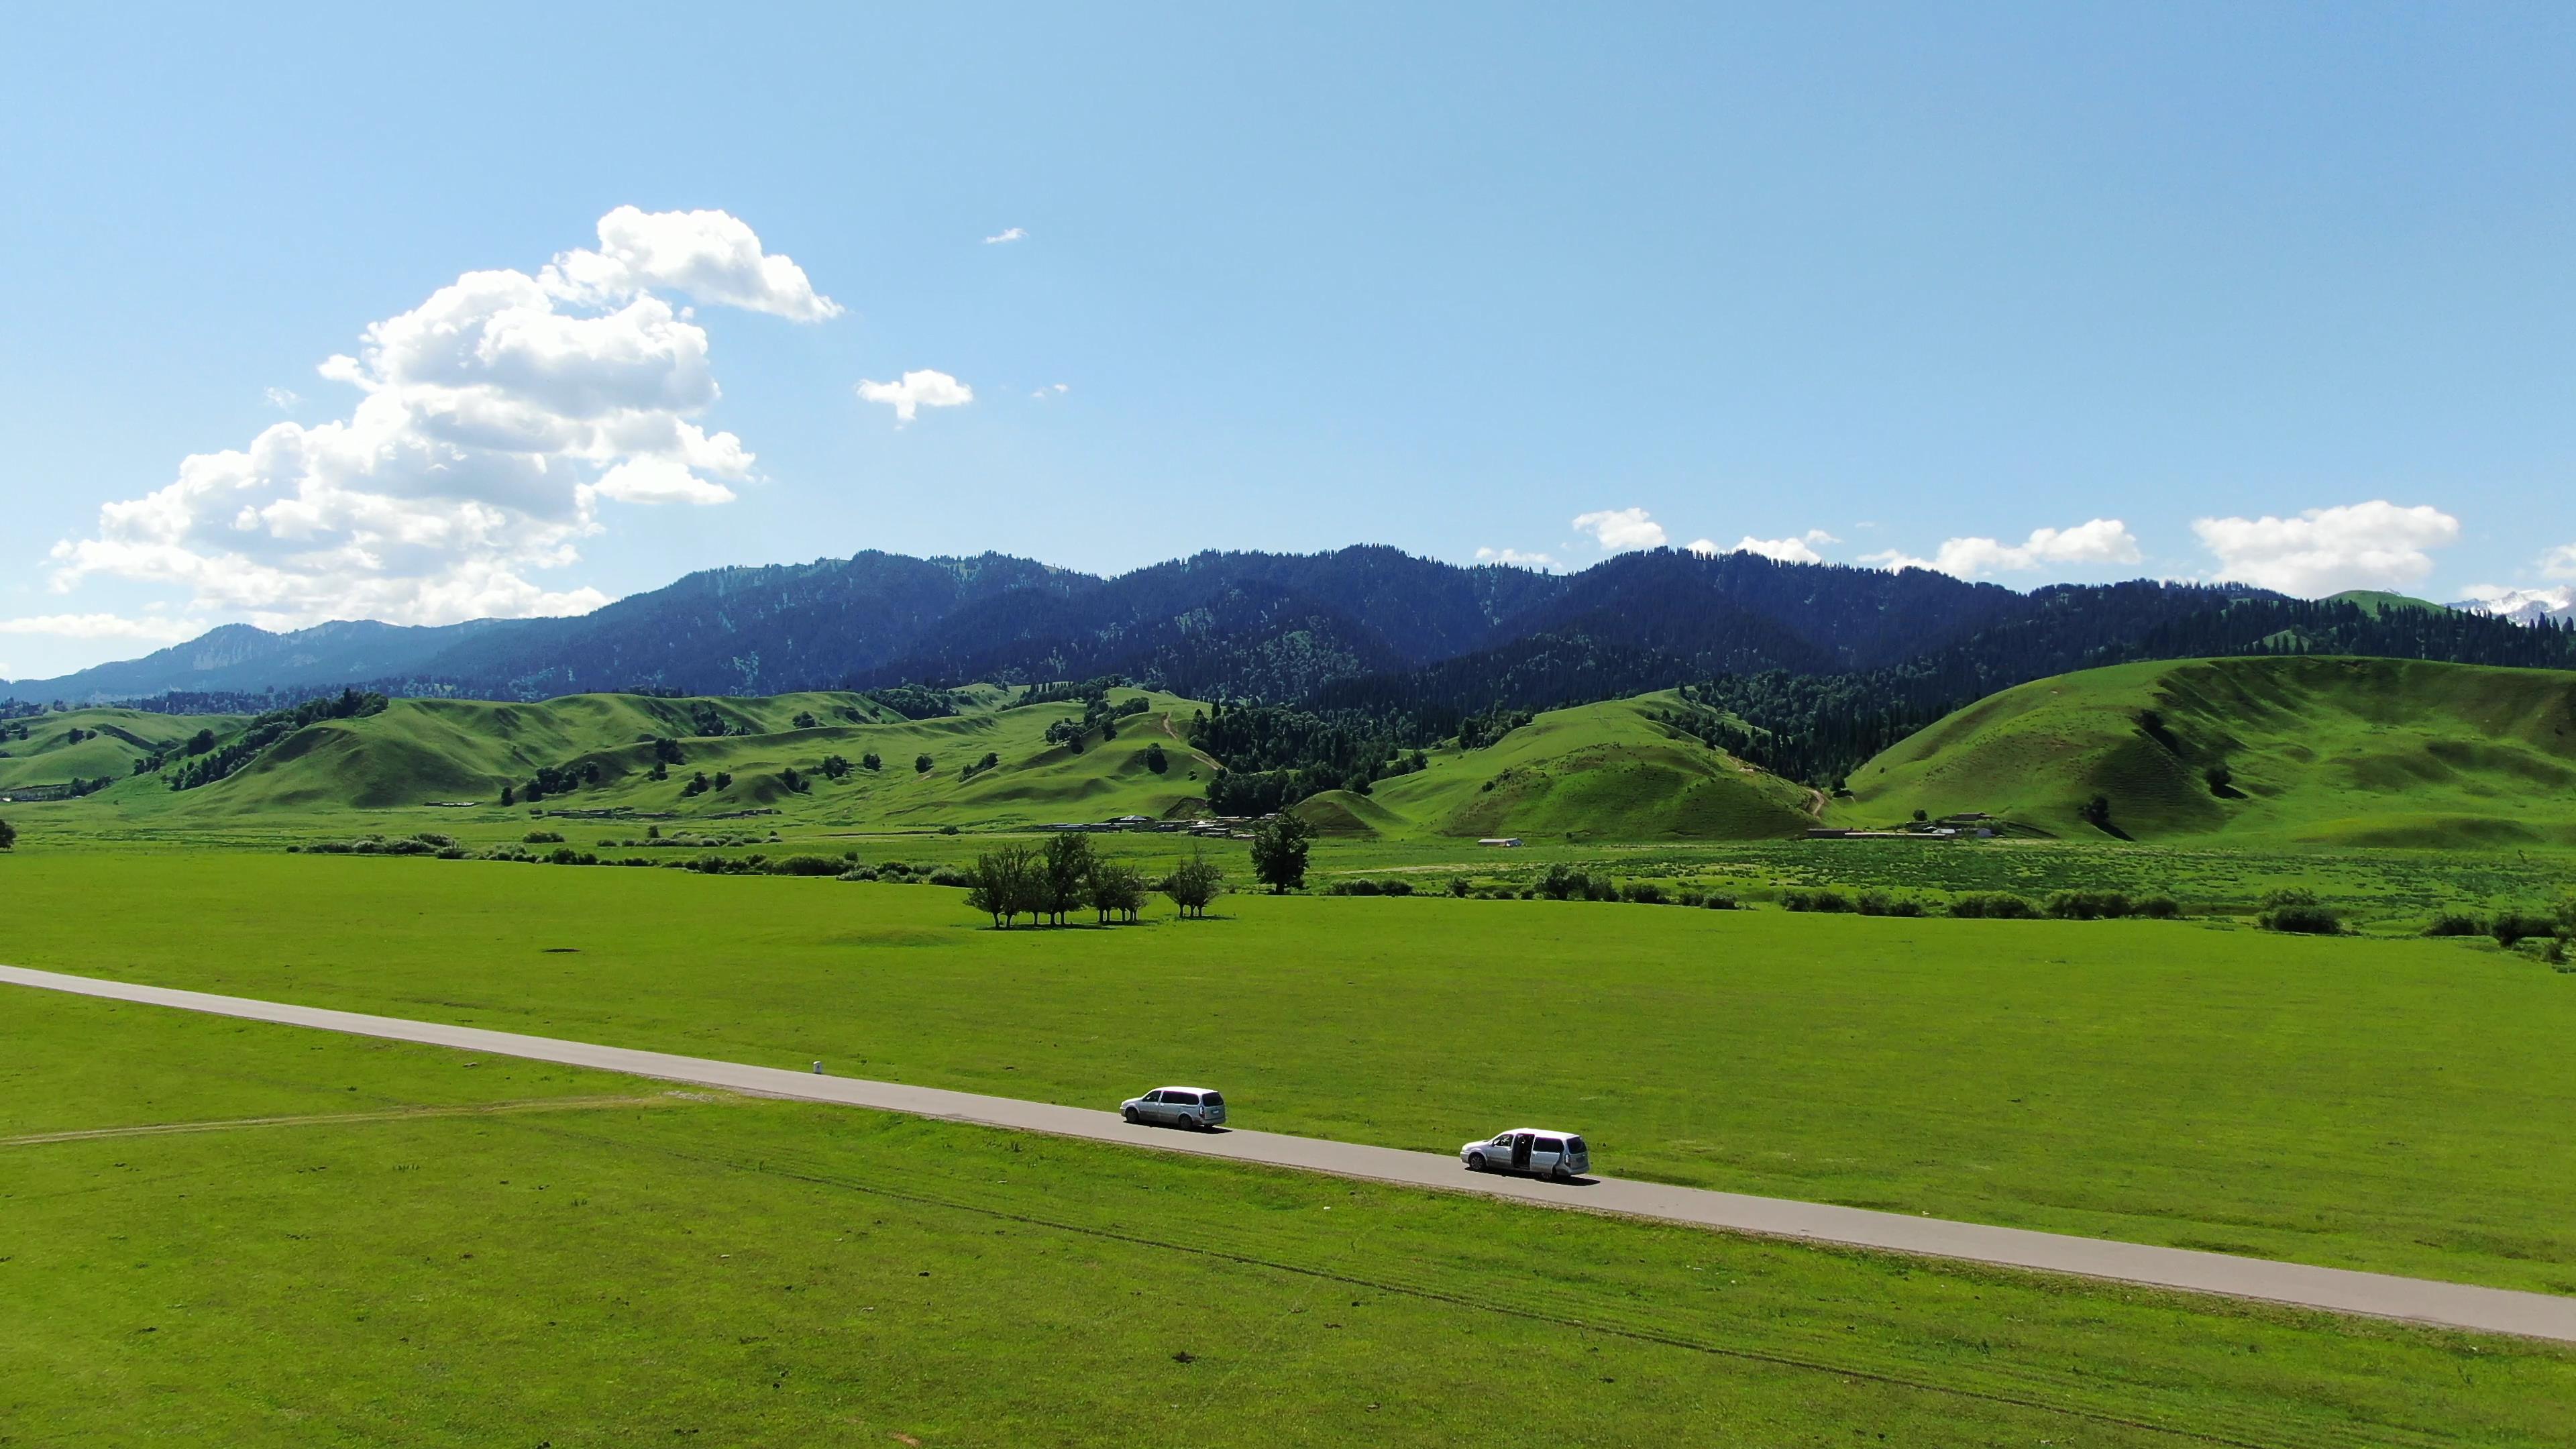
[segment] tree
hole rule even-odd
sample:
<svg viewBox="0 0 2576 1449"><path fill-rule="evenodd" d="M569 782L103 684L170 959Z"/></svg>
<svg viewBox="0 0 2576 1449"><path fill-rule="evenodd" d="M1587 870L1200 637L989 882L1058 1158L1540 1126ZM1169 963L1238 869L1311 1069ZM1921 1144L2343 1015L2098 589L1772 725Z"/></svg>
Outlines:
<svg viewBox="0 0 2576 1449"><path fill-rule="evenodd" d="M1012 843L978 856L967 897L967 904L992 916L998 929L1008 929L1013 919L1024 910L1036 914L1040 865L1035 851L1025 844Z"/></svg>
<svg viewBox="0 0 2576 1449"><path fill-rule="evenodd" d="M881 756L875 752L871 751L863 754L861 762L861 767L871 772L880 771L883 767L883 762Z"/></svg>
<svg viewBox="0 0 2576 1449"><path fill-rule="evenodd" d="M817 718L811 711L803 711L794 716L792 722L793 727L800 730L817 728L820 724Z"/></svg>
<svg viewBox="0 0 2576 1449"><path fill-rule="evenodd" d="M17 837L17 830L5 820L0 820L0 850L13 849Z"/></svg>
<svg viewBox="0 0 2576 1449"><path fill-rule="evenodd" d="M1150 744L1144 755L1144 762L1149 771L1158 775L1164 774L1168 768L1168 757L1159 741Z"/></svg>
<svg viewBox="0 0 2576 1449"><path fill-rule="evenodd" d="M918 754L913 765L917 773L926 773L932 770L935 762L929 753Z"/></svg>
<svg viewBox="0 0 2576 1449"><path fill-rule="evenodd" d="M513 806L516 802L515 793L511 785L505 783L501 790L499 804L504 807Z"/></svg>
<svg viewBox="0 0 2576 1449"><path fill-rule="evenodd" d="M1283 811L1261 826L1254 836L1251 846L1251 857L1256 879L1270 887L1273 895L1303 886L1313 829L1303 818Z"/></svg>
<svg viewBox="0 0 2576 1449"><path fill-rule="evenodd" d="M210 728L202 728L186 743L185 752L191 756L202 755L215 747L215 736ZM20 738L27 738L23 727L20 732Z"/></svg>
<svg viewBox="0 0 2576 1449"><path fill-rule="evenodd" d="M2204 771L2204 778L2213 795L2228 799L2234 795L2232 769L2223 761L2208 766Z"/></svg>
<svg viewBox="0 0 2576 1449"><path fill-rule="evenodd" d="M733 781L733 776L728 772L719 771L714 777L714 784L713 788L720 791L729 788Z"/></svg>
<svg viewBox="0 0 2576 1449"><path fill-rule="evenodd" d="M1126 924L1138 921L1146 892L1146 884L1141 872L1130 866L1111 864L1096 859L1087 886L1087 894L1101 924L1108 924L1113 914Z"/></svg>
<svg viewBox="0 0 2576 1449"><path fill-rule="evenodd" d="M1044 908L1054 924L1062 925L1066 913L1086 903L1088 882L1097 861L1088 836L1079 833L1065 832L1050 837L1046 844L1043 861Z"/></svg>
<svg viewBox="0 0 2576 1449"><path fill-rule="evenodd" d="M1203 851L1195 851L1189 860L1176 863L1175 868L1158 888L1175 903L1184 917L1197 916L1203 918L1207 907L1225 890L1224 876L1217 866L1205 858Z"/></svg>

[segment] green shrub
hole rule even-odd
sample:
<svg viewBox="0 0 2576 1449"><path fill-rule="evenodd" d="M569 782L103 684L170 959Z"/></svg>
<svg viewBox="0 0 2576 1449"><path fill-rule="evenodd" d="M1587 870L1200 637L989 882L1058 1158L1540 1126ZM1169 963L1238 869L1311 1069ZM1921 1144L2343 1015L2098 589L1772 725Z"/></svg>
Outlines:
<svg viewBox="0 0 2576 1449"><path fill-rule="evenodd" d="M2136 903L2136 914L2150 919L2171 920L2183 918L2184 912L2180 903L2171 896L2158 895Z"/></svg>
<svg viewBox="0 0 2576 1449"><path fill-rule="evenodd" d="M874 882L878 877L876 871L870 868L854 866L840 872L834 879L850 882Z"/></svg>
<svg viewBox="0 0 2576 1449"><path fill-rule="evenodd" d="M1665 904L1666 895L1660 886L1653 882L1635 882L1626 887L1623 898L1631 903L1648 904Z"/></svg>
<svg viewBox="0 0 2576 1449"><path fill-rule="evenodd" d="M1949 903L1948 913L1955 918L1970 919L2023 920L2039 918L2041 910L2030 901L2017 895L2005 893L1981 893L1963 896Z"/></svg>
<svg viewBox="0 0 2576 1449"><path fill-rule="evenodd" d="M2499 945L2510 948L2525 940L2553 937L2557 934L2558 924L2553 917L2515 912L2503 912L2495 918L2490 932Z"/></svg>
<svg viewBox="0 0 2576 1449"><path fill-rule="evenodd" d="M970 886L973 882L969 873L950 866L942 866L932 871L927 878L927 883L936 886L959 888Z"/></svg>
<svg viewBox="0 0 2576 1449"><path fill-rule="evenodd" d="M1473 885L1467 877L1452 877L1447 881L1445 889L1450 896L1462 899L1467 897L1473 892Z"/></svg>
<svg viewBox="0 0 2576 1449"><path fill-rule="evenodd" d="M559 833L541 830L532 830L523 835L523 843L532 845L541 844L560 844L566 838Z"/></svg>
<svg viewBox="0 0 2576 1449"><path fill-rule="evenodd" d="M837 876L845 867L844 861L819 855L800 854L785 857L768 863L767 868L770 874L794 876Z"/></svg>
<svg viewBox="0 0 2576 1449"><path fill-rule="evenodd" d="M420 832L411 838L435 849L455 847L458 843L453 836L434 832Z"/></svg>
<svg viewBox="0 0 2576 1449"><path fill-rule="evenodd" d="M1884 891L1872 890L1861 894L1854 905L1858 913L1867 916L1915 918L1925 915L1925 908L1919 901L1893 897Z"/></svg>
<svg viewBox="0 0 2576 1449"><path fill-rule="evenodd" d="M2047 904L2047 913L2053 918L2067 920L2119 919L2135 913L2135 906L2124 893L2108 891L2068 891L2054 894Z"/></svg>
<svg viewBox="0 0 2576 1449"><path fill-rule="evenodd" d="M1709 893L1700 904L1706 909L1723 910L1738 910L1740 903L1734 895L1723 893Z"/></svg>
<svg viewBox="0 0 2576 1449"><path fill-rule="evenodd" d="M2487 927L2475 916L2460 912L2446 912L2436 917L2421 933L2428 937L2467 937L2486 935Z"/></svg>
<svg viewBox="0 0 2576 1449"><path fill-rule="evenodd" d="M1784 892L1779 899L1783 909L1796 912L1835 913L1852 913L1856 908L1852 900L1831 889L1820 889L1815 891L1795 890Z"/></svg>
<svg viewBox="0 0 2576 1449"><path fill-rule="evenodd" d="M2258 924L2262 929L2285 933L2327 935L2341 934L2343 928L2338 911L2322 903L2311 890L2291 889L2272 892L2264 898Z"/></svg>

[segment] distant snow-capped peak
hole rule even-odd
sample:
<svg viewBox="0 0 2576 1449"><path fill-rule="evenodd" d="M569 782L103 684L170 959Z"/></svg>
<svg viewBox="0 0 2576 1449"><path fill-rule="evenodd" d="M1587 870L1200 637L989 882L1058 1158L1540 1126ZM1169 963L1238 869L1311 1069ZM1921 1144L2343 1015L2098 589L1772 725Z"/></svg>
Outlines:
<svg viewBox="0 0 2576 1449"><path fill-rule="evenodd" d="M2576 616L2576 586L2533 589L2507 589L2490 585L2469 589L2470 597L2450 606L2458 610L2480 612L2528 624L2546 619L2561 620Z"/></svg>

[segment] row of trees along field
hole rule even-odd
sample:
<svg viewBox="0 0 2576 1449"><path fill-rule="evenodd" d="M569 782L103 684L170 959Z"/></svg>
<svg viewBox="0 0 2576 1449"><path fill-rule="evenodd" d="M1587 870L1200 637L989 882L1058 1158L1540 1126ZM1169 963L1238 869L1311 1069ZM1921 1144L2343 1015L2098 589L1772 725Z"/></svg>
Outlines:
<svg viewBox="0 0 2576 1449"><path fill-rule="evenodd" d="M1200 853L1180 863L1162 880L1150 883L1140 869L1100 857L1087 835L1068 833L1051 837L1042 849L1019 843L1007 844L978 856L966 900L969 907L990 914L997 928L1008 929L1020 915L1062 926L1067 914L1090 907L1101 924L1137 922L1149 891L1161 891L1174 901L1184 916L1201 915L1225 887L1223 873Z"/></svg>
<svg viewBox="0 0 2576 1449"><path fill-rule="evenodd" d="M979 855L971 872L967 905L991 916L997 928L1008 929L1020 915L1061 926L1069 913L1093 908L1101 925L1137 922L1148 892L1160 892L1171 899L1184 917L1200 917L1227 886L1223 872L1198 849L1159 880L1151 881L1138 868L1102 857L1086 834L1068 832L1051 836L1042 848L1014 842ZM1313 831L1303 820L1285 815L1264 823L1252 842L1251 856L1256 879L1276 893L1303 886Z"/></svg>

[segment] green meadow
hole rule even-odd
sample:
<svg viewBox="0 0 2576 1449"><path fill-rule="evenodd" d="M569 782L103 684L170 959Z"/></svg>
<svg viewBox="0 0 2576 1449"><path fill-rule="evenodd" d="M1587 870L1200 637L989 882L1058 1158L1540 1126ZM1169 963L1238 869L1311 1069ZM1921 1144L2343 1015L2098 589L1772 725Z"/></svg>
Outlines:
<svg viewBox="0 0 2576 1449"><path fill-rule="evenodd" d="M21 993L0 1022L0 1443L297 1444L1443 1445L1461 1442L2037 1445L2541 1445L2569 1443L2576 1354L2554 1347L1674 1229L825 1107L672 1090L667 1084L40 993Z"/></svg>
<svg viewBox="0 0 2576 1449"><path fill-rule="evenodd" d="M2547 1291L2576 1292L2575 1149L2562 1128L2576 1111L2576 977L2482 942L2282 938L2222 923L1905 920L1542 901L1233 896L1205 923L1154 915L1140 928L994 931L945 887L407 859L97 852L12 858L0 959L37 967L749 1061L1104 1107L1165 1079L1222 1083L1243 1125L1441 1151L1514 1122L1546 1119L1585 1131L1606 1171L1680 1183Z"/></svg>

